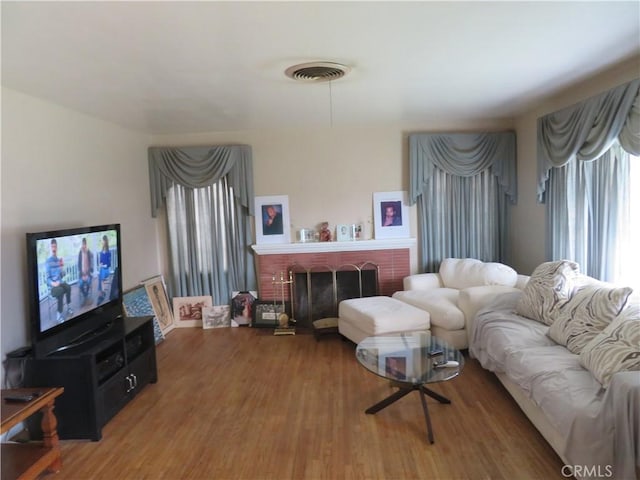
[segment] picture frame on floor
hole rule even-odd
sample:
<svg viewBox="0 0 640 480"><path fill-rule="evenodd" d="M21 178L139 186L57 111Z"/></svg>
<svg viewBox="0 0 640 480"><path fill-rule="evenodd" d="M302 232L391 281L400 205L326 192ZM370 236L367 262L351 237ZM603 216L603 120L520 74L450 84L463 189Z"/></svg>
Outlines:
<svg viewBox="0 0 640 480"><path fill-rule="evenodd" d="M374 226L374 233L375 239L409 238L410 234L410 224L408 212L408 196L406 191L397 191L393 192L378 192L373 194Z"/></svg>
<svg viewBox="0 0 640 480"><path fill-rule="evenodd" d="M210 307L214 304L211 296L193 296L189 297L173 297L173 308L176 326L180 328L189 327L202 327L202 311L203 307Z"/></svg>
<svg viewBox="0 0 640 480"><path fill-rule="evenodd" d="M279 326L279 316L281 313L285 313L291 317L290 308L290 302L286 301L283 306L282 301L263 301L259 300L253 303L253 313L252 326L260 328L260 327L273 328Z"/></svg>
<svg viewBox="0 0 640 480"><path fill-rule="evenodd" d="M218 305L210 307L206 306L202 308L202 322L203 329L222 328L231 327L231 310L230 305Z"/></svg>
<svg viewBox="0 0 640 480"><path fill-rule="evenodd" d="M253 316L252 312L254 303L257 299L257 291L232 291L231 306L231 320L232 326L250 326Z"/></svg>
<svg viewBox="0 0 640 480"><path fill-rule="evenodd" d="M142 284L145 288L149 297L152 308L164 335L166 334L175 328L175 318L173 314L169 300L165 283L162 275L158 275L142 282Z"/></svg>
<svg viewBox="0 0 640 480"><path fill-rule="evenodd" d="M289 199L287 195L276 195L272 196L261 196L255 197L255 209L254 213L256 241L257 244L273 244L290 243L290 228Z"/></svg>
<svg viewBox="0 0 640 480"><path fill-rule="evenodd" d="M148 315L154 316L153 322L155 343L156 345L163 341L165 337L157 317L156 317L147 292L144 286L140 285L123 292L123 307L125 315L129 317L150 316Z"/></svg>

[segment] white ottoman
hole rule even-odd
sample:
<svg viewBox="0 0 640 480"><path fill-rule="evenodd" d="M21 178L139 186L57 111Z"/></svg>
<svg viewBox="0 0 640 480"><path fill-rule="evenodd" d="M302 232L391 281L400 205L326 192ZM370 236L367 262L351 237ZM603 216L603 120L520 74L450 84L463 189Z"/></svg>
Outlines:
<svg viewBox="0 0 640 480"><path fill-rule="evenodd" d="M338 329L341 334L355 343L359 343L366 337L385 334L429 330L430 326L430 316L428 312L387 296L376 296L343 300L339 305L339 314Z"/></svg>

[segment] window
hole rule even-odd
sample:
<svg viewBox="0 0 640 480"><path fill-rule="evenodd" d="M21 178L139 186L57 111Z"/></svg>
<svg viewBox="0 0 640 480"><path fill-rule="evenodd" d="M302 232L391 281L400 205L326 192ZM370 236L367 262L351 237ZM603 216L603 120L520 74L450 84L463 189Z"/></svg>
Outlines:
<svg viewBox="0 0 640 480"><path fill-rule="evenodd" d="M236 219L236 203L232 188L228 187L225 177L215 184L204 188L189 189L177 184L173 185L167 192L167 215L172 267L174 278L178 283L181 296L194 295L213 295L216 302L226 303L230 296L228 285L230 254L229 247L232 242L230 236L238 230Z"/></svg>

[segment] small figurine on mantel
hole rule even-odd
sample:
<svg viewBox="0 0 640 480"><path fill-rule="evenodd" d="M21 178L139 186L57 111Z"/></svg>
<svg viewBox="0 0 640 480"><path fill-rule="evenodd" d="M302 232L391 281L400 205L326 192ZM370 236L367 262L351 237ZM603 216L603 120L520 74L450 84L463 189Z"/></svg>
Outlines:
<svg viewBox="0 0 640 480"><path fill-rule="evenodd" d="M332 239L332 233L330 229L329 228L329 223L327 222L323 222L321 223L320 234L320 241L323 242L330 242Z"/></svg>

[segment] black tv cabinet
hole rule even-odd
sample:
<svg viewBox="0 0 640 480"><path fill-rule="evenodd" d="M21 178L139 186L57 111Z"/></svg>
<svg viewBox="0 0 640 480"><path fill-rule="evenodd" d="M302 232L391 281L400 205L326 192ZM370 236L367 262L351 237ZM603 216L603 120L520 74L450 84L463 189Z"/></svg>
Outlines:
<svg viewBox="0 0 640 480"><path fill-rule="evenodd" d="M26 360L25 387L64 387L64 393L55 401L55 411L58 422L58 434L60 439L87 439L98 441L102 436L102 427L117 413L147 384L157 382L157 372L153 323L153 316L118 318L108 331L82 344L43 358L30 358Z"/></svg>

